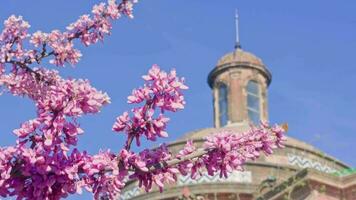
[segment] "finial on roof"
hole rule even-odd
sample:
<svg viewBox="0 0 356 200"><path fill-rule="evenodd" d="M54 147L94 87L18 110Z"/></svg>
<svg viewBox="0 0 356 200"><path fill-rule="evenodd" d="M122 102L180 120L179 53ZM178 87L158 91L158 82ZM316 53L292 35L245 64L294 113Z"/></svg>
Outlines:
<svg viewBox="0 0 356 200"><path fill-rule="evenodd" d="M235 32L236 30L235 34L236 32L235 45L235 49L241 49L241 47L239 35L239 18L238 9L236 9L235 12L235 30L236 28Z"/></svg>

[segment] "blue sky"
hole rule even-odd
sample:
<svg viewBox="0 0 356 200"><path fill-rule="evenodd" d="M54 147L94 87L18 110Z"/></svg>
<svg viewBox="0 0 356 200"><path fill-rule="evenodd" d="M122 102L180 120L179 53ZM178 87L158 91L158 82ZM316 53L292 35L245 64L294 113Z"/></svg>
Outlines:
<svg viewBox="0 0 356 200"><path fill-rule="evenodd" d="M226 0L222 1L202 0L189 1L185 0L142 0L136 7L134 20L123 19L114 23L112 35L106 39L104 43L81 49L84 56L75 69L68 67L60 70L63 76L87 78L98 88L107 92L112 99L112 104L104 108L100 114L84 117L81 123L86 132L80 139L79 148L88 150L93 153L109 148L113 151L118 151L122 145L124 138L120 135L111 132L111 127L117 115L128 109L126 98L133 88L142 84L141 75L145 73L152 64L158 64L165 69L176 68L179 75L186 77L190 89L186 93L187 105L185 110L171 116L172 120L169 126L170 137L168 141L176 139L189 131L212 126L213 113L211 92L206 82L207 75L214 67L218 59L226 53L233 50L234 42L234 10L239 7L240 13L241 42L243 48L261 57L272 73L273 77L269 90L269 114L271 122L288 122L290 128L289 135L312 144L318 148L352 166L356 166L356 115L356 66L355 62L356 38L356 2L351 0L340 1L318 0L310 1L306 0L292 1L277 0L273 1L248 1ZM11 14L22 15L31 23L31 32L38 30L49 31L53 29L63 29L71 22L75 21L79 15L89 13L93 4L100 1L86 0L36 1L2 0L0 4L0 21L4 21ZM11 131L22 122L35 116L32 102L5 94L0 99L0 145L4 146L13 144L15 139ZM72 197L69 199L80 199L83 197ZM154 144L145 144L148 148Z"/></svg>

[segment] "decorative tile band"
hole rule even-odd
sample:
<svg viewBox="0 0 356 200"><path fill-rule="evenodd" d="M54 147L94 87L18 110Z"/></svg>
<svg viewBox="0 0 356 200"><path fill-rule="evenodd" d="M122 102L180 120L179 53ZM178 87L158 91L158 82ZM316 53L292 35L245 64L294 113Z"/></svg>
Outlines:
<svg viewBox="0 0 356 200"><path fill-rule="evenodd" d="M314 161L308 158L303 157L303 156L292 154L288 154L288 163L291 165L297 166L301 168L311 168L327 173L333 173L337 171L333 168L332 168L325 164L323 164L317 161Z"/></svg>
<svg viewBox="0 0 356 200"><path fill-rule="evenodd" d="M128 200L134 197L139 195L141 193L141 189L137 186L136 186L130 190L128 190L122 193L119 199L122 200Z"/></svg>
<svg viewBox="0 0 356 200"><path fill-rule="evenodd" d="M211 183L227 182L238 183L251 183L252 181L252 176L250 171L245 171L241 172L237 171L235 171L230 174L229 174L228 178L220 178L219 173L217 173L213 176L209 176L207 172L202 173L202 176L198 177L195 179L191 179L190 176L179 176L177 183L177 185L190 185L194 184Z"/></svg>
<svg viewBox="0 0 356 200"><path fill-rule="evenodd" d="M209 176L207 172L203 172L201 176L200 176L195 179L190 178L190 176L179 176L177 182L177 186L182 186L198 184L209 183L251 183L252 181L252 175L251 171L245 171L241 172L237 171L233 171L235 172L230 173L228 177L229 178L220 178L219 173L217 173L213 176ZM136 196L137 196L143 192L143 190L136 186L133 189L123 192L121 196L120 197L121 200L128 200Z"/></svg>

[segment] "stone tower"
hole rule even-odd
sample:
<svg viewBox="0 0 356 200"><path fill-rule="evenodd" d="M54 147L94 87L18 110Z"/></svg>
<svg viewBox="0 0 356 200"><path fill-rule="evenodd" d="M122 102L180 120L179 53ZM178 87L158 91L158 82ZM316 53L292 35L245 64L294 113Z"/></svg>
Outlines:
<svg viewBox="0 0 356 200"><path fill-rule="evenodd" d="M227 126L234 126L247 125L251 123L259 123L260 120L264 121L268 119L267 89L271 81L271 74L263 63L261 59L251 53L244 51L238 44L234 51L223 56L218 62L215 68L208 74L208 85L212 88L214 112L214 126L217 128Z"/></svg>

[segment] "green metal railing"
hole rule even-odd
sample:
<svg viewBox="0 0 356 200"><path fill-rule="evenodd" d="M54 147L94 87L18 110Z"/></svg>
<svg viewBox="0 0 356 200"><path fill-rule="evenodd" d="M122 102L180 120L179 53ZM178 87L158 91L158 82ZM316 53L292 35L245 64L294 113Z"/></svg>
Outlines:
<svg viewBox="0 0 356 200"><path fill-rule="evenodd" d="M341 176L346 176L354 174L356 174L356 168L347 168L349 169L344 169L333 173L333 175L343 177Z"/></svg>

